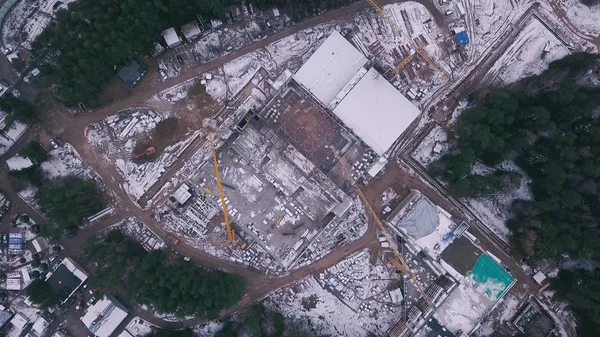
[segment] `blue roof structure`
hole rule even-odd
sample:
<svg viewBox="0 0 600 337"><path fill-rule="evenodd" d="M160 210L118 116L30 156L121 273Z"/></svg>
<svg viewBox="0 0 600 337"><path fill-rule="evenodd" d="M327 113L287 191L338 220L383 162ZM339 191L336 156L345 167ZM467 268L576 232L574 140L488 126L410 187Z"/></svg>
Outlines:
<svg viewBox="0 0 600 337"><path fill-rule="evenodd" d="M123 67L116 75L130 87L134 87L141 79L147 72L139 63L134 60L132 60L129 64Z"/></svg>
<svg viewBox="0 0 600 337"><path fill-rule="evenodd" d="M458 46L462 46L467 44L469 43L469 39L468 35L466 31L461 31L463 32L460 32L455 35L456 43Z"/></svg>

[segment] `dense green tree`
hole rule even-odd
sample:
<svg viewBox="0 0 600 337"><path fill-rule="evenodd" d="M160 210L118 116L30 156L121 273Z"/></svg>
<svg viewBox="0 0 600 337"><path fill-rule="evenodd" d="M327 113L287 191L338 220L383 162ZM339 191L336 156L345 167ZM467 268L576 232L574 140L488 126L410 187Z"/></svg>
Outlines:
<svg viewBox="0 0 600 337"><path fill-rule="evenodd" d="M27 287L26 292L29 297L31 301L37 304L43 309L50 308L60 303L60 301L47 282L37 279L39 280L35 280Z"/></svg>
<svg viewBox="0 0 600 337"><path fill-rule="evenodd" d="M217 318L219 311L234 304L241 298L245 285L244 279L239 276L216 270L207 270L199 267L180 258L174 259L169 259L167 252L161 251L146 252L136 240L125 236L119 230L113 230L104 237L93 238L86 250L88 258L99 266L95 281L97 286L108 288L118 285L122 285L123 290L130 298L139 303L154 306L158 311L173 313L179 316L196 315L209 318Z"/></svg>
<svg viewBox="0 0 600 337"><path fill-rule="evenodd" d="M20 156L28 158L35 164L40 164L48 159L47 153L43 147L39 142L29 142L19 153Z"/></svg>
<svg viewBox="0 0 600 337"><path fill-rule="evenodd" d="M147 54L152 43L161 40L160 32L169 27L177 27L196 19L196 14L201 14L205 19L218 18L229 19L228 7L233 4L240 4L242 0L190 0L186 1L174 0L80 0L69 4L68 10L61 10L56 13L56 24L45 29L32 44L33 63L37 63L43 74L42 79L48 87L57 89L62 101L71 106L81 103L92 105L96 104L96 97L98 93L119 68L135 57ZM295 20L322 9L337 7L355 0L333 0L324 2L317 0L302 0L298 1L280 0L259 0L256 4L268 10L270 4L276 4L290 13Z"/></svg>
<svg viewBox="0 0 600 337"><path fill-rule="evenodd" d="M53 181L42 185L37 191L35 197L40 209L54 222L63 228L78 226L82 224L85 218L98 212L104 208L105 204L101 192L95 184L91 181L73 177L58 181Z"/></svg>
<svg viewBox="0 0 600 337"><path fill-rule="evenodd" d="M179 330L169 330L157 329L149 336L154 337L193 337L195 336L193 330L189 329Z"/></svg>
<svg viewBox="0 0 600 337"><path fill-rule="evenodd" d="M28 124L32 123L36 121L38 116L37 111L33 105L27 101L22 100L15 97L11 95L4 95L0 100L0 109L8 114L5 120L5 123L7 127L11 126L16 120L23 123Z"/></svg>

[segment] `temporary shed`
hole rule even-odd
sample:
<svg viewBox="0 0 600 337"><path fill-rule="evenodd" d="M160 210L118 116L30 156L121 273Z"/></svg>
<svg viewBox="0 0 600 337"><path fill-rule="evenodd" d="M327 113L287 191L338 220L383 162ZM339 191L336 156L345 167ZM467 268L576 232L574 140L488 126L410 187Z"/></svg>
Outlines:
<svg viewBox="0 0 600 337"><path fill-rule="evenodd" d="M371 148L379 155L383 155L418 116L421 112L375 69L371 68L337 106L333 111L335 115Z"/></svg>
<svg viewBox="0 0 600 337"><path fill-rule="evenodd" d="M28 158L17 155L6 160L7 165L11 171L17 171L26 169L31 167L34 165L32 161Z"/></svg>
<svg viewBox="0 0 600 337"><path fill-rule="evenodd" d="M182 44L182 41L173 27L167 29L162 32L163 38L164 38L166 43L169 48L173 48L178 46Z"/></svg>
<svg viewBox="0 0 600 337"><path fill-rule="evenodd" d="M136 60L132 60L129 64L123 67L117 74L118 77L130 87L134 87L148 71L142 67Z"/></svg>
<svg viewBox="0 0 600 337"><path fill-rule="evenodd" d="M318 99L321 103L327 106L355 75L367 62L366 57L335 30L297 72L294 76L294 80L302 86Z"/></svg>
<svg viewBox="0 0 600 337"><path fill-rule="evenodd" d="M469 43L469 39L468 34L466 31L461 31L457 33L456 32L455 39L456 43L458 46L462 46L467 44Z"/></svg>
<svg viewBox="0 0 600 337"><path fill-rule="evenodd" d="M201 30L197 22L196 21L192 21L192 22L186 24L181 27L184 36L187 41L191 41L201 35Z"/></svg>

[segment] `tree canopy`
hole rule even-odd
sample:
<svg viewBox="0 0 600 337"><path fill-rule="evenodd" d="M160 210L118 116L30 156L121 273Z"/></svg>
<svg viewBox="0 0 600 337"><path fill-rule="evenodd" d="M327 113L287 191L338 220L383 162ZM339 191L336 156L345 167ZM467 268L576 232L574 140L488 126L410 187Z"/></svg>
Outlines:
<svg viewBox="0 0 600 337"><path fill-rule="evenodd" d="M503 162L514 162L528 177L533 196L532 200L515 200L511 206L511 217L507 222L516 243L516 248L523 254L534 259L566 257L600 260L600 120L596 112L600 104L600 88L588 87L578 84L581 75L599 58L596 54L576 53L550 64L549 69L538 76L529 77L510 87L495 89L475 106L465 111L458 119L455 149L430 166L431 173L448 182L451 189L465 196L476 196L507 191L521 181L520 173L503 170ZM493 169L489 174L473 173L473 166L478 161Z"/></svg>
<svg viewBox="0 0 600 337"><path fill-rule="evenodd" d="M37 279L36 279L27 287L26 292L29 297L31 301L37 304L42 308L46 309L54 306L59 304L60 301L47 282Z"/></svg>
<svg viewBox="0 0 600 337"><path fill-rule="evenodd" d="M33 104L27 101L22 100L17 98L12 95L4 95L0 100L0 109L8 114L5 120L6 127L10 127L15 121L18 121L26 124L30 124L36 121L38 116L37 111Z"/></svg>
<svg viewBox="0 0 600 337"><path fill-rule="evenodd" d="M221 310L234 304L241 298L245 287L245 280L238 275L230 274L216 270L207 270L199 267L193 263L187 262L180 258L170 259L166 251L156 251L148 252L134 239L126 236L117 230L113 230L104 237L96 237L91 241L86 250L89 259L98 265L97 282L98 286L109 288L115 285L122 285L126 294L134 301L155 307L159 312L173 313L179 316L197 315L201 317L216 318Z"/></svg>
<svg viewBox="0 0 600 337"><path fill-rule="evenodd" d="M43 147L39 142L34 142L32 141L27 144L19 153L20 156L28 158L35 164L40 164L48 159L47 153Z"/></svg>
<svg viewBox="0 0 600 337"><path fill-rule="evenodd" d="M196 15L200 14L206 19L225 16L227 6L241 3L241 0L157 0L153 1L141 0L80 0L68 4L68 10L60 10L56 15L56 24L45 29L32 44L33 62L38 64L44 74L42 78L48 88L56 88L61 99L68 105L72 106L82 103L95 106L97 95L118 69L138 55L147 55L152 43L161 40L160 32L169 27L177 27L196 19ZM313 9L335 7L351 1L345 0L330 0L325 2L314 0L291 1L287 0L259 0L254 4L266 6L274 3L293 10L300 18Z"/></svg>
<svg viewBox="0 0 600 337"><path fill-rule="evenodd" d="M71 177L63 180L55 181L45 181L38 189L35 195L35 198L42 211L55 223L64 228L80 226L86 218L100 211L106 206L101 192L93 181L83 179L76 177Z"/></svg>

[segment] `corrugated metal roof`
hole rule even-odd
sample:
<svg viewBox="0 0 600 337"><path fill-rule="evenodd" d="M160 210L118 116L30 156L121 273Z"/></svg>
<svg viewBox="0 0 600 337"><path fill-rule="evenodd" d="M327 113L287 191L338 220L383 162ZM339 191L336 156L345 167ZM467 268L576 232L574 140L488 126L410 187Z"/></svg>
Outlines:
<svg viewBox="0 0 600 337"><path fill-rule="evenodd" d="M372 67L337 106L333 111L335 115L371 148L379 155L383 155L418 116L421 112L380 74Z"/></svg>
<svg viewBox="0 0 600 337"><path fill-rule="evenodd" d="M335 30L298 71L294 76L295 81L302 85L309 91L322 103L327 106L355 75L367 62L367 58Z"/></svg>

